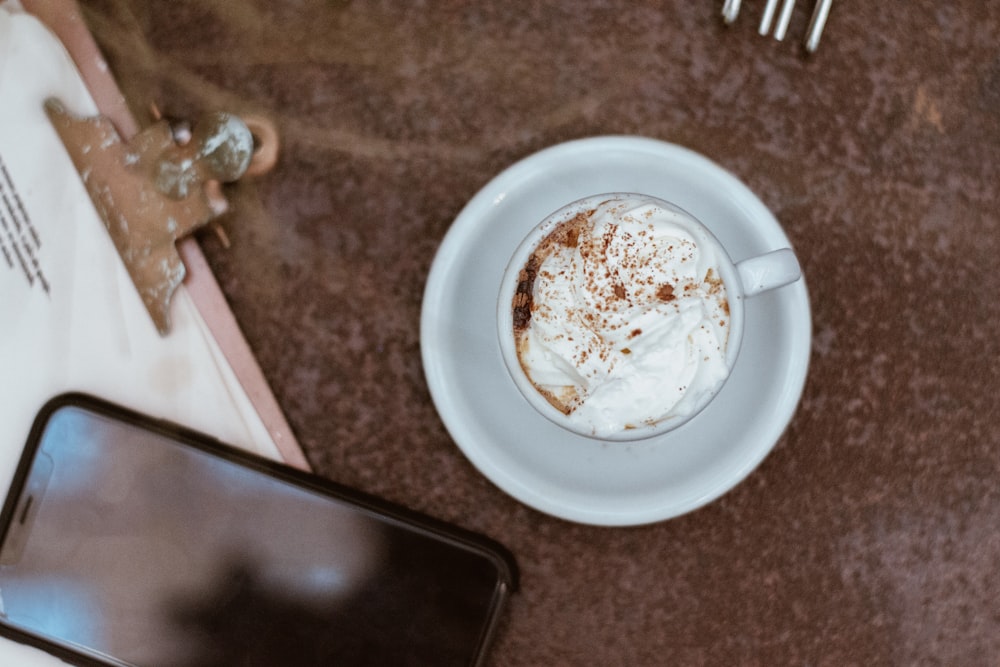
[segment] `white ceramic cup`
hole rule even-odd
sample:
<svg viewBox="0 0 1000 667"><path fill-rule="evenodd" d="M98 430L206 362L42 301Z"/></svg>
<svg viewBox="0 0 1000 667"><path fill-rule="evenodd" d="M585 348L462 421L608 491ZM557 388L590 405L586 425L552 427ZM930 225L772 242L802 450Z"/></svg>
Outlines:
<svg viewBox="0 0 1000 667"><path fill-rule="evenodd" d="M522 395L532 407L555 424L580 435L610 441L633 441L651 438L675 429L694 418L711 402L721 389L722 384L713 392L708 393L685 415L665 418L654 424L636 426L600 436L572 421L538 391L522 367L518 356L514 331L513 303L519 284L521 271L536 248L554 229L583 211L592 210L606 201L641 199L677 214L684 227L702 244L711 244L718 259L718 268L725 287L730 313L728 337L726 346L727 378L737 362L743 333L745 300L757 294L793 283L801 277L801 270L794 252L789 248L782 248L735 262L707 226L676 205L656 197L632 193L605 193L590 196L570 203L548 215L527 234L512 255L503 274L497 304L497 334L503 359L513 381Z"/></svg>

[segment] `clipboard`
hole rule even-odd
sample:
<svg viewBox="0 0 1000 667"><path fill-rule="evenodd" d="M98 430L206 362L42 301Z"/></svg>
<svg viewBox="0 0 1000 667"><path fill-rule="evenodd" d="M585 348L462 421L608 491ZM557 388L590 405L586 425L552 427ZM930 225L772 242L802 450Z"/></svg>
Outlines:
<svg viewBox="0 0 1000 667"><path fill-rule="evenodd" d="M196 240L188 236L176 245L186 268L186 276L182 286L192 300L239 383L270 436L282 460L291 466L307 470L308 462L273 394ZM112 121L123 138L128 139L141 130L82 17L76 0L20 0L21 7L40 21L57 37L70 56L101 114Z"/></svg>

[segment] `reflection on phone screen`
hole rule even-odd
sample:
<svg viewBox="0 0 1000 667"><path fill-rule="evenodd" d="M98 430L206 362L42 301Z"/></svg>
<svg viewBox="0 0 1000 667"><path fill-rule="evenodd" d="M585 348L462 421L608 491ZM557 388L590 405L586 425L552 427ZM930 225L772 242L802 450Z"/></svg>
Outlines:
<svg viewBox="0 0 1000 667"><path fill-rule="evenodd" d="M44 429L0 551L0 603L5 624L66 645L80 646L129 664L192 667L243 665L463 665L474 655L493 604L498 580L497 563L477 552L339 499L182 443L168 435L78 407L56 409Z"/></svg>

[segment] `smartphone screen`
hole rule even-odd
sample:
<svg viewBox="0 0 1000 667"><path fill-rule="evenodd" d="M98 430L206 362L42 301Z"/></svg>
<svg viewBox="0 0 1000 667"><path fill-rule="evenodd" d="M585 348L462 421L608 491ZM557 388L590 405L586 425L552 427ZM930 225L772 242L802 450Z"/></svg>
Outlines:
<svg viewBox="0 0 1000 667"><path fill-rule="evenodd" d="M75 661L148 666L315 665L469 665L479 661L505 597L514 585L515 570L508 554L495 543L321 480L87 397L68 396L50 403L38 417L0 519L0 631Z"/></svg>

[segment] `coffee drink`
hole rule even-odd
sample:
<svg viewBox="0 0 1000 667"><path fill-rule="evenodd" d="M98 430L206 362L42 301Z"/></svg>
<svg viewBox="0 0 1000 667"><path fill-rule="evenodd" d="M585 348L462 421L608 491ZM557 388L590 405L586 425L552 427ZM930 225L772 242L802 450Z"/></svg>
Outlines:
<svg viewBox="0 0 1000 667"><path fill-rule="evenodd" d="M606 195L577 202L557 216L520 268L517 287L510 304L518 362L536 391L562 413L573 428L600 438L669 421L682 422L701 409L721 387L729 373L730 306L723 274L729 261L716 240L700 223L676 206L644 195Z"/></svg>

